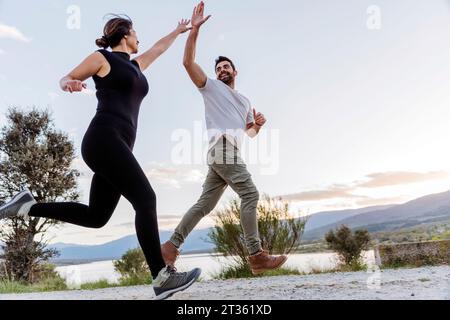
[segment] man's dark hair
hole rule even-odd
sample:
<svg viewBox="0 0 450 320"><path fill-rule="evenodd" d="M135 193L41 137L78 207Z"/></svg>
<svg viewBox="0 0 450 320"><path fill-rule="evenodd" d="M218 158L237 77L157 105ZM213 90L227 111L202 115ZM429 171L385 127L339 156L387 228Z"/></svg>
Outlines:
<svg viewBox="0 0 450 320"><path fill-rule="evenodd" d="M219 56L215 61L215 69L216 69L218 64L224 61L226 61L230 63L234 71L236 71L236 70L235 66L231 59L228 58L223 56Z"/></svg>

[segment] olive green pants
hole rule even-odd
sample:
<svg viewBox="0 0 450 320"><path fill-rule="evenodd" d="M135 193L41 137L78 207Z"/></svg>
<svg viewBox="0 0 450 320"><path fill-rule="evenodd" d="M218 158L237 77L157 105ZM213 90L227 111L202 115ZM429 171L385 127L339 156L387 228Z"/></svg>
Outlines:
<svg viewBox="0 0 450 320"><path fill-rule="evenodd" d="M257 206L259 198L259 193L252 180L251 176L242 160L236 147L223 137L219 141L208 153L208 159L209 171L203 186L203 191L201 197L193 207L185 214L170 240L177 248L181 247L187 237L201 219L213 211L227 187L230 186L239 196L241 200L241 209L240 220L244 235L245 243L249 254L253 254L261 250L261 242L259 238L257 219Z"/></svg>

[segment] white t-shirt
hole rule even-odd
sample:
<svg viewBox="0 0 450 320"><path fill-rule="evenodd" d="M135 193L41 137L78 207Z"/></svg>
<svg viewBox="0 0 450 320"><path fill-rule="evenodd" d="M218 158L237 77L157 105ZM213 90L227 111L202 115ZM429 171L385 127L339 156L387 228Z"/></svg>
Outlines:
<svg viewBox="0 0 450 320"><path fill-rule="evenodd" d="M248 124L254 122L253 110L250 101L244 96L221 81L214 79L208 78L205 87L199 89L204 98L205 108L206 125L208 133L209 143L209 150L213 147L223 135L234 145L240 149L242 139Z"/></svg>

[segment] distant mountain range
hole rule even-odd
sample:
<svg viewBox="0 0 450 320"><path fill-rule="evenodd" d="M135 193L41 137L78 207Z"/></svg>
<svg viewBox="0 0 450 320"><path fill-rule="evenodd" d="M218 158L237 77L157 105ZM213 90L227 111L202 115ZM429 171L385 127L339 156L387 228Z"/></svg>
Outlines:
<svg viewBox="0 0 450 320"><path fill-rule="evenodd" d="M120 258L127 250L139 247L139 243L136 235L134 234L100 245L82 245L58 243L48 246L57 250L61 253L57 260L110 260ZM208 233L211 229L203 229L199 230L194 230L186 241L182 248L183 252L204 251L209 251L214 249L214 245L209 242ZM160 241L164 242L168 240L173 233L165 230L160 233Z"/></svg>
<svg viewBox="0 0 450 320"><path fill-rule="evenodd" d="M384 231L390 231L403 228L416 226L426 223L450 220L450 191L442 193L429 195L398 205L376 206L358 209L321 212L309 216L302 241L312 241L322 239L327 232L344 224L352 228L365 228L371 232ZM128 250L139 246L136 235L131 235L100 245L84 245L57 243L50 246L60 252L59 260L101 260L118 259ZM211 228L192 231L183 247L183 252L204 251L210 251L214 249L214 245L209 242L208 234ZM162 231L160 235L162 243L168 240L172 233L168 231Z"/></svg>
<svg viewBox="0 0 450 320"><path fill-rule="evenodd" d="M306 228L303 238L304 241L314 240L322 238L330 229L334 229L342 225L346 225L353 229L358 228L362 228L367 229L371 232L384 231L390 231L403 228L417 226L424 223L435 222L450 220L450 191L447 192L425 196L408 202L404 204L381 207L375 207L355 210L351 212L343 211L336 212L342 219L335 217L332 212L320 214L320 221L315 221L314 214L311 221L314 228ZM334 220L331 223L325 224L327 217Z"/></svg>
<svg viewBox="0 0 450 320"><path fill-rule="evenodd" d="M362 214L370 212L375 211L386 209L393 207L393 205L386 205L382 206L374 206L356 209L352 209L333 211L320 212L309 216L309 218L305 226L305 231L311 230L332 224L343 220L349 218Z"/></svg>

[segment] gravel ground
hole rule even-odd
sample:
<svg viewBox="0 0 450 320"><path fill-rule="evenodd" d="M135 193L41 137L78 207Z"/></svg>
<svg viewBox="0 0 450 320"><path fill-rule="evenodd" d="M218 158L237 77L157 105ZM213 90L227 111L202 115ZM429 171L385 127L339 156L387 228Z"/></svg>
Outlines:
<svg viewBox="0 0 450 320"><path fill-rule="evenodd" d="M383 270L379 272L366 272L338 273L298 276L265 277L256 279L234 280L213 280L197 283L185 291L175 295L170 299L179 300L292 300L315 299L328 300L351 299L371 300L378 299L412 299L416 300L429 299L450 300L450 266L441 266L411 269ZM74 291L26 294L10 294L0 295L0 300L150 300L155 297L151 286L138 286L134 287L113 288L90 291Z"/></svg>

